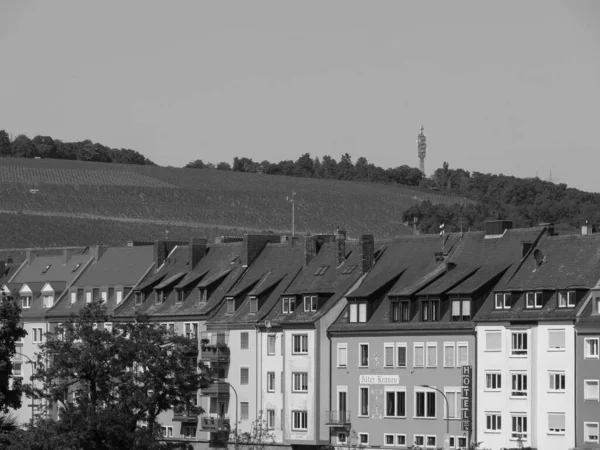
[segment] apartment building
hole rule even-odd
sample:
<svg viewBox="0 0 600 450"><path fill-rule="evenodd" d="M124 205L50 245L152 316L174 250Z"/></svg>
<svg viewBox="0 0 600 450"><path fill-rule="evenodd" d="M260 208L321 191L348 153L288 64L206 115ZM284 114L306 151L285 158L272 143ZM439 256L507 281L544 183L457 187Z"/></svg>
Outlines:
<svg viewBox="0 0 600 450"><path fill-rule="evenodd" d="M598 411L587 407L594 404L589 393L595 390L591 384L586 392L585 376L591 375L590 369L594 370L593 360L584 356L578 359L577 354L585 351L585 334L576 345L575 322L586 306L592 306L593 289L600 278L600 236L582 236L578 235L554 236L548 234L543 236L524 260L505 274L489 296L475 318L477 325L477 382L480 387L477 402L477 441L482 441L485 447L493 449L516 446L520 443L537 448L573 448L576 444L576 434L580 433L582 444L590 445L597 437L593 412ZM576 397L577 390L583 394Z"/></svg>

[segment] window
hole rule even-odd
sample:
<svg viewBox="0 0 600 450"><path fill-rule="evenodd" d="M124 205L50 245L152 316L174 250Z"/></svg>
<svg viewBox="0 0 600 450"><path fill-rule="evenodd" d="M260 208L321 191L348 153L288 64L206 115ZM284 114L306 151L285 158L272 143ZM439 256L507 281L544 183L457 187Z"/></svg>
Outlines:
<svg viewBox="0 0 600 450"><path fill-rule="evenodd" d="M343 343L338 343L337 350L337 367L347 367L347 344Z"/></svg>
<svg viewBox="0 0 600 450"><path fill-rule="evenodd" d="M500 391L502 387L501 378L502 380L501 373L499 372L487 372L486 375L486 390L493 391Z"/></svg>
<svg viewBox="0 0 600 450"><path fill-rule="evenodd" d="M511 376L512 381L511 390L511 396L516 397L527 397L527 374L523 373L512 373Z"/></svg>
<svg viewBox="0 0 600 450"><path fill-rule="evenodd" d="M86 303L91 303L92 301L92 292L90 291L86 291L85 295L86 301ZM137 303L137 297L136 299L136 305ZM140 303L141 305L141 302Z"/></svg>
<svg viewBox="0 0 600 450"><path fill-rule="evenodd" d="M360 387L359 390L359 408L360 416L368 416L369 414L369 388L367 387Z"/></svg>
<svg viewBox="0 0 600 450"><path fill-rule="evenodd" d="M275 427L275 410L273 409L268 409L267 412L267 429L274 429Z"/></svg>
<svg viewBox="0 0 600 450"><path fill-rule="evenodd" d="M161 426L162 436L165 437L173 437L173 427L171 426L163 426L162 428Z"/></svg>
<svg viewBox="0 0 600 450"><path fill-rule="evenodd" d="M407 365L407 348L406 343L397 343L396 346L396 363L397 367L404 367L404 369Z"/></svg>
<svg viewBox="0 0 600 450"><path fill-rule="evenodd" d="M436 392L432 390L427 390L419 388L415 388L415 418L436 418Z"/></svg>
<svg viewBox="0 0 600 450"><path fill-rule="evenodd" d="M275 355L276 349L276 335L272 334L271 334L267 336L267 354L270 355Z"/></svg>
<svg viewBox="0 0 600 450"><path fill-rule="evenodd" d="M233 314L235 311L235 299L232 297L228 297L227 299L226 297L227 310L227 314Z"/></svg>
<svg viewBox="0 0 600 450"><path fill-rule="evenodd" d="M406 322L410 321L410 305L409 301L399 301L401 302L395 301L397 302L392 302L392 306L391 317L392 322Z"/></svg>
<svg viewBox="0 0 600 450"><path fill-rule="evenodd" d="M526 308L531 309L537 309L542 308L542 296L543 298L542 292L527 292L526 295Z"/></svg>
<svg viewBox="0 0 600 450"><path fill-rule="evenodd" d="M426 357L427 367L432 368L438 367L437 366L437 343L427 343L426 350Z"/></svg>
<svg viewBox="0 0 600 450"><path fill-rule="evenodd" d="M103 325L103 329L110 333L112 333L112 322L105 322Z"/></svg>
<svg viewBox="0 0 600 450"><path fill-rule="evenodd" d="M71 292L70 295L70 300L71 304L72 304L76 303L77 299L77 292Z"/></svg>
<svg viewBox="0 0 600 450"><path fill-rule="evenodd" d="M561 308L571 308L575 307L576 299L575 291L560 291L558 294L558 307Z"/></svg>
<svg viewBox="0 0 600 450"><path fill-rule="evenodd" d="M364 302L362 302L358 304L358 322L361 323L365 323L367 320L367 304Z"/></svg>
<svg viewBox="0 0 600 450"><path fill-rule="evenodd" d="M252 313L256 313L258 310L258 298L254 296L251 296L249 299L249 312Z"/></svg>
<svg viewBox="0 0 600 450"><path fill-rule="evenodd" d="M466 448L467 446L467 438L465 437L458 437L458 436L456 437L458 448Z"/></svg>
<svg viewBox="0 0 600 450"><path fill-rule="evenodd" d="M177 296L176 297L176 303L183 303L184 299L185 293L183 289L177 289L176 292Z"/></svg>
<svg viewBox="0 0 600 450"><path fill-rule="evenodd" d="M468 359L468 344L465 342L458 342L457 345L457 352L458 366L463 367L461 366L465 366L469 364Z"/></svg>
<svg viewBox="0 0 600 450"><path fill-rule="evenodd" d="M249 403L247 402L240 402L241 418L241 420L248 420L249 418Z"/></svg>
<svg viewBox="0 0 600 450"><path fill-rule="evenodd" d="M415 446L423 446L425 441L424 440L424 436L422 435L414 435L414 442Z"/></svg>
<svg viewBox="0 0 600 450"><path fill-rule="evenodd" d="M595 297L593 301L593 307L592 314L595 315L599 315L600 313L600 297Z"/></svg>
<svg viewBox="0 0 600 450"><path fill-rule="evenodd" d="M308 428L308 415L307 411L292 411L292 429L295 430L306 431Z"/></svg>
<svg viewBox="0 0 600 450"><path fill-rule="evenodd" d="M22 363L18 363L14 362L13 364L12 373L13 376L21 376L22 374Z"/></svg>
<svg viewBox="0 0 600 450"><path fill-rule="evenodd" d="M450 342L445 342L444 345L444 367L454 367L455 365L455 348L454 343Z"/></svg>
<svg viewBox="0 0 600 450"><path fill-rule="evenodd" d="M559 330L548 330L549 350L552 351L565 351L565 332L564 328Z"/></svg>
<svg viewBox="0 0 600 450"><path fill-rule="evenodd" d="M501 413L496 412L492 413L485 412L486 422L486 427L485 432L497 432L501 431Z"/></svg>
<svg viewBox="0 0 600 450"><path fill-rule="evenodd" d="M592 359L599 359L599 338L585 338L584 343L584 354L585 358Z"/></svg>
<svg viewBox="0 0 600 450"><path fill-rule="evenodd" d="M241 349L248 349L249 347L249 333L247 332L241 332L240 335Z"/></svg>
<svg viewBox="0 0 600 450"><path fill-rule="evenodd" d="M184 323L184 335L188 338L192 339L196 339L198 335L198 323Z"/></svg>
<svg viewBox="0 0 600 450"><path fill-rule="evenodd" d="M184 438L188 438L192 439L196 437L196 426L182 426L182 433L184 437Z"/></svg>
<svg viewBox="0 0 600 450"><path fill-rule="evenodd" d="M436 436L434 435L427 435L426 438L426 447L431 447L436 448Z"/></svg>
<svg viewBox="0 0 600 450"><path fill-rule="evenodd" d="M245 367L241 367L243 368L240 368L240 385L248 385L249 383L249 368Z"/></svg>
<svg viewBox="0 0 600 450"><path fill-rule="evenodd" d="M597 443L599 442L599 422L592 423L594 422L584 422L584 442L588 442Z"/></svg>
<svg viewBox="0 0 600 450"><path fill-rule="evenodd" d="M322 276L326 272L329 267L327 264L326 266L322 266L317 269L314 273L313 275L316 276Z"/></svg>
<svg viewBox="0 0 600 450"><path fill-rule="evenodd" d="M108 292L106 291L102 291L101 294L101 303L106 303L108 299Z"/></svg>
<svg viewBox="0 0 600 450"><path fill-rule="evenodd" d="M292 342L293 346L292 351L293 354L308 354L308 335L292 335Z"/></svg>
<svg viewBox="0 0 600 450"><path fill-rule="evenodd" d="M349 322L354 323L358 322L358 305L355 303L350 303L349 308Z"/></svg>
<svg viewBox="0 0 600 450"><path fill-rule="evenodd" d="M524 415L511 415L511 439L518 439L527 440L527 417Z"/></svg>
<svg viewBox="0 0 600 450"><path fill-rule="evenodd" d="M593 400L597 401L600 400L599 384L599 380L584 380L584 400Z"/></svg>
<svg viewBox="0 0 600 450"><path fill-rule="evenodd" d="M387 367L394 367L394 344L384 344L384 366Z"/></svg>
<svg viewBox="0 0 600 450"><path fill-rule="evenodd" d="M49 308L53 306L54 299L54 295L52 294L44 294L43 297L43 305L45 308Z"/></svg>
<svg viewBox="0 0 600 450"><path fill-rule="evenodd" d="M565 413L548 413L548 432L551 434L565 434Z"/></svg>
<svg viewBox="0 0 600 450"><path fill-rule="evenodd" d="M511 306L510 302L511 298L510 293L496 293L495 296L495 309L498 310L506 310L511 308Z"/></svg>
<svg viewBox="0 0 600 450"><path fill-rule="evenodd" d="M51 267L51 265L48 265L43 269L42 274L48 273L47 272Z"/></svg>
<svg viewBox="0 0 600 450"><path fill-rule="evenodd" d="M471 299L457 299L452 301L452 321L466 321L470 320L471 316Z"/></svg>
<svg viewBox="0 0 600 450"><path fill-rule="evenodd" d="M564 372L549 372L549 390L555 392L564 392L566 384L566 377Z"/></svg>
<svg viewBox="0 0 600 450"><path fill-rule="evenodd" d="M353 272L356 269L357 265L350 265L344 269L342 273L343 274L349 274Z"/></svg>
<svg viewBox="0 0 600 450"><path fill-rule="evenodd" d="M337 436L338 445L342 445L346 443L347 438L346 433L338 433Z"/></svg>
<svg viewBox="0 0 600 450"><path fill-rule="evenodd" d="M27 309L31 307L32 301L32 297L30 296L24 296L22 297L21 298L21 302L22 308Z"/></svg>
<svg viewBox="0 0 600 450"><path fill-rule="evenodd" d="M397 434L396 437L396 445L401 447L406 446L406 435L404 434Z"/></svg>
<svg viewBox="0 0 600 450"><path fill-rule="evenodd" d="M405 388L387 388L390 390L386 390L385 397L385 417L406 417L406 395Z"/></svg>
<svg viewBox="0 0 600 450"><path fill-rule="evenodd" d="M414 357L413 366L416 367L424 367L424 344L422 343L414 343Z"/></svg>
<svg viewBox="0 0 600 450"><path fill-rule="evenodd" d="M458 387L450 387L444 389L444 392L448 401L449 419L460 419L461 409L461 389ZM446 416L445 408L444 410L444 416Z"/></svg>
<svg viewBox="0 0 600 450"><path fill-rule="evenodd" d="M157 290L156 293L155 301L155 305L161 305L165 300L165 294L163 290ZM94 297L95 300L98 297Z"/></svg>
<svg viewBox="0 0 600 450"><path fill-rule="evenodd" d="M369 434L367 433L359 433L359 444L362 445L368 445L369 443Z"/></svg>
<svg viewBox="0 0 600 450"><path fill-rule="evenodd" d="M384 445L387 446L393 446L395 441L395 438L393 434L384 434Z"/></svg>
<svg viewBox="0 0 600 450"><path fill-rule="evenodd" d="M275 390L275 372L267 372L267 391L270 392L274 392Z"/></svg>
<svg viewBox="0 0 600 450"><path fill-rule="evenodd" d="M511 356L527 356L528 352L528 346L527 331L520 331L518 332L512 332L512 339Z"/></svg>
<svg viewBox="0 0 600 450"><path fill-rule="evenodd" d="M35 343L41 343L43 339L42 332L42 328L32 328L32 342Z"/></svg>
<svg viewBox="0 0 600 450"><path fill-rule="evenodd" d="M308 374L305 372L297 372L292 374L292 392L308 392Z"/></svg>
<svg viewBox="0 0 600 450"><path fill-rule="evenodd" d="M116 294L116 303L117 305L121 303L123 299L123 291L117 291Z"/></svg>
<svg viewBox="0 0 600 450"><path fill-rule="evenodd" d="M369 365L369 344L359 344L359 367L368 367Z"/></svg>
<svg viewBox="0 0 600 450"><path fill-rule="evenodd" d="M141 292L135 292L135 306L141 306L144 300L144 294ZM91 301L91 293L89 293L90 298L88 302L88 294L86 291L86 303L90 303Z"/></svg>
<svg viewBox="0 0 600 450"><path fill-rule="evenodd" d="M421 301L421 321L426 322L439 321L439 300L430 300L426 301Z"/></svg>
<svg viewBox="0 0 600 450"><path fill-rule="evenodd" d="M486 331L485 335L486 337L486 344L485 351L490 352L494 352L501 351L502 347L501 346L501 341L502 331Z"/></svg>
<svg viewBox="0 0 600 450"><path fill-rule="evenodd" d="M76 272L82 264L83 263L77 263L72 270L72 272Z"/></svg>
<svg viewBox="0 0 600 450"><path fill-rule="evenodd" d="M313 312L317 310L317 296L315 295L306 295L308 296L304 296L304 311L307 312Z"/></svg>

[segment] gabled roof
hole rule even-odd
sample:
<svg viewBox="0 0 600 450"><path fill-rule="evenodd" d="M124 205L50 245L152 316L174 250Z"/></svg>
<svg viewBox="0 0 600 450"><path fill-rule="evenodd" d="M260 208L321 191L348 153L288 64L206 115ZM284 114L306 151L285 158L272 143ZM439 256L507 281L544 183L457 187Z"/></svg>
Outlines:
<svg viewBox="0 0 600 450"><path fill-rule="evenodd" d="M41 292L53 291L56 294L62 293L65 289L66 287L66 282L62 281L49 281L45 283L41 290Z"/></svg>

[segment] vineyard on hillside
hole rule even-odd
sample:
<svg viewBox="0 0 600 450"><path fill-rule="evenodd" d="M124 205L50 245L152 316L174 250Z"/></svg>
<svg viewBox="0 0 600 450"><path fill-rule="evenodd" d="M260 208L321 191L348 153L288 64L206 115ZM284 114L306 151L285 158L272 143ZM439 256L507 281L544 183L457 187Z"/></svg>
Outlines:
<svg viewBox="0 0 600 450"><path fill-rule="evenodd" d="M456 204L460 199L404 186L266 175L217 170L164 168L160 167L96 163L64 160L39 160L4 158L0 162L0 212L18 212L19 229L36 230L36 236L48 236L48 242L33 242L37 245L85 245L86 241L113 243L136 239L156 239L164 236L166 231L191 235L213 237L219 234L239 234L245 231L271 231L289 234L291 230L291 205L285 198L295 192L296 217L296 233L313 233L333 230L337 226L346 229L350 237L363 233L371 233L381 240L412 232L402 224L404 210L426 199L433 203ZM30 245L25 242L17 244L14 238L1 231L0 238L12 242L17 246ZM14 214L2 214L4 221L16 220ZM0 243L0 247L9 247L8 243ZM76 226L69 225L69 221L78 222ZM236 229L236 233L222 232Z"/></svg>

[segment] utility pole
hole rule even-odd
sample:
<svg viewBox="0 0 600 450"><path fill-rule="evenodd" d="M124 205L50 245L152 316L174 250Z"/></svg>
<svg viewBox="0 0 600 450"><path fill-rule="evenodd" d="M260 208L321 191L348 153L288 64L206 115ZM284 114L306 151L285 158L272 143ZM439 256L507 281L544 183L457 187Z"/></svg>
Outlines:
<svg viewBox="0 0 600 450"><path fill-rule="evenodd" d="M296 193L294 192L293 191L291 197L286 197L286 201L290 202L292 206L292 237L296 236L295 235L295 199Z"/></svg>

